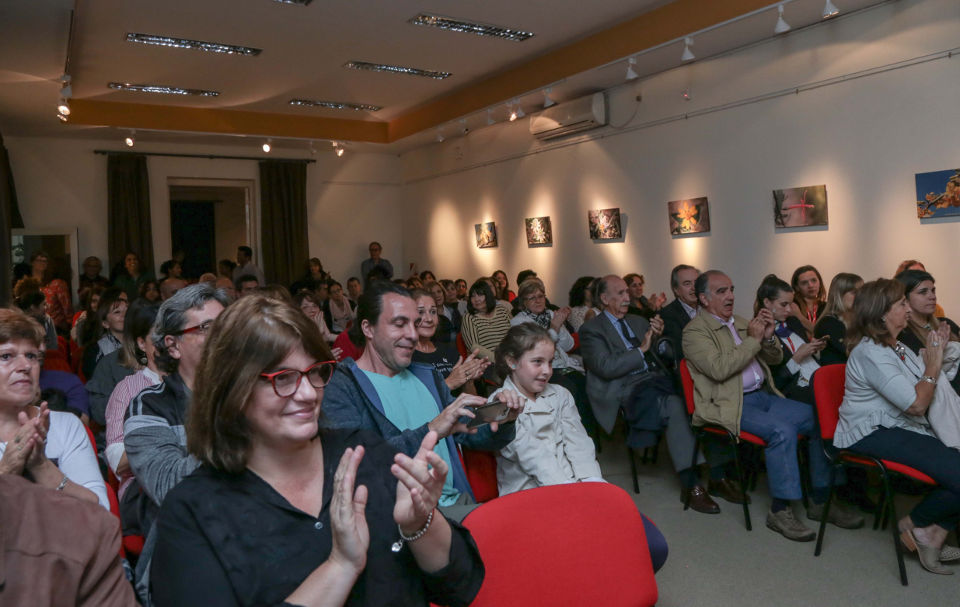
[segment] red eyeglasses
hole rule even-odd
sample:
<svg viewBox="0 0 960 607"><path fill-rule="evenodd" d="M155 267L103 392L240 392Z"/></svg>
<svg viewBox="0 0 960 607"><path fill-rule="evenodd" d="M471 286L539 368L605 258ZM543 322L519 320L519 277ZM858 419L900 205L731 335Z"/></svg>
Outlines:
<svg viewBox="0 0 960 607"><path fill-rule="evenodd" d="M271 382L274 392L280 397L285 398L291 396L297 392L302 378L306 377L311 386L317 389L323 389L331 378L336 365L336 361L321 361L313 364L305 370L285 369L271 373L261 373L260 377Z"/></svg>

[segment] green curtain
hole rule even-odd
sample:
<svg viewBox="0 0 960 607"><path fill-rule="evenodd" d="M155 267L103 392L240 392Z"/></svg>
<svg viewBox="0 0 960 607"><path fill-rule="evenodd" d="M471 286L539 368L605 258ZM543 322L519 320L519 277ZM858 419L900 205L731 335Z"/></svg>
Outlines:
<svg viewBox="0 0 960 607"><path fill-rule="evenodd" d="M306 162L300 161L266 160L259 163L261 199L261 240L263 256L262 266L267 282L288 285L298 277L308 256L308 239L306 197Z"/></svg>
<svg viewBox="0 0 960 607"><path fill-rule="evenodd" d="M108 154L107 163L108 195L108 250L111 266L122 262L126 253L132 251L139 256L143 268L152 272L154 267L154 258L149 193L149 184L146 157L139 154Z"/></svg>
<svg viewBox="0 0 960 607"><path fill-rule="evenodd" d="M11 229L16 228L23 228L24 224L19 210L14 181L7 151L3 143L2 135L0 135L0 304L8 305L12 297L12 244Z"/></svg>

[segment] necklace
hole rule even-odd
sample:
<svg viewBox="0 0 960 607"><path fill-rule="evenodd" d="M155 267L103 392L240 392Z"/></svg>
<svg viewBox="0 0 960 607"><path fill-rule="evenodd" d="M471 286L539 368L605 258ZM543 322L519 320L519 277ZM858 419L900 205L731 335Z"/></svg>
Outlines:
<svg viewBox="0 0 960 607"><path fill-rule="evenodd" d="M898 341L894 347L896 353L902 361L905 361L906 353L906 349L904 345Z"/></svg>

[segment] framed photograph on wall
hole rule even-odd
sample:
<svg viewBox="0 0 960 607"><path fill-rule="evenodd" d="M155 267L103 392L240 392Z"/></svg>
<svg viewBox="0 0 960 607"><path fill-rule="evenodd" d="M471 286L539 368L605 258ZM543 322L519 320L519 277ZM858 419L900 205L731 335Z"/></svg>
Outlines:
<svg viewBox="0 0 960 607"><path fill-rule="evenodd" d="M498 242L495 222L487 222L483 223L475 224L476 240L478 248L492 248L498 246Z"/></svg>
<svg viewBox="0 0 960 607"><path fill-rule="evenodd" d="M917 197L917 212L919 218L954 216L960 215L960 168L915 174Z"/></svg>
<svg viewBox="0 0 960 607"><path fill-rule="evenodd" d="M622 238L622 232L620 212L619 208L592 210L588 211L588 221L590 237L593 240L614 240Z"/></svg>
<svg viewBox="0 0 960 607"><path fill-rule="evenodd" d="M710 221L707 196L698 198L681 200L668 202L668 216L671 235L703 233L710 231Z"/></svg>
<svg viewBox="0 0 960 607"><path fill-rule="evenodd" d="M784 189L773 190L775 227L783 228L828 225L827 200L826 185L814 185Z"/></svg>
<svg viewBox="0 0 960 607"><path fill-rule="evenodd" d="M525 227L528 246L547 245L553 245L553 240L551 220L549 216L541 217L525 218Z"/></svg>

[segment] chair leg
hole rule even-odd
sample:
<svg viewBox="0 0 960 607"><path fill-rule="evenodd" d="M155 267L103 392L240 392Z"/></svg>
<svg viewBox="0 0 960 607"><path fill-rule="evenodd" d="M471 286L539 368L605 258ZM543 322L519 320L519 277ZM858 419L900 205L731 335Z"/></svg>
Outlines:
<svg viewBox="0 0 960 607"><path fill-rule="evenodd" d="M838 466L833 466L831 469L829 491L820 522L817 540L815 550L815 556L819 556L821 553L823 540L833 495L835 494L834 483Z"/></svg>
<svg viewBox="0 0 960 607"><path fill-rule="evenodd" d="M739 449L734 449L734 461L739 483L744 492L744 498L746 497L747 487L740 460ZM749 511L749 507L746 499L744 499L742 505L745 521L745 526L748 531L752 531L752 526Z"/></svg>
<svg viewBox="0 0 960 607"><path fill-rule="evenodd" d="M642 453L641 462L642 465L646 465L648 463L648 459L650 456L650 447L645 447Z"/></svg>
<svg viewBox="0 0 960 607"><path fill-rule="evenodd" d="M908 586L908 581L903 555L903 549L901 545L897 523L896 512L893 494L890 489L889 477L885 470L881 470L884 491L886 496L887 506L884 518L890 517L892 520L891 528L895 551L899 569L901 585Z"/></svg>
<svg viewBox="0 0 960 607"><path fill-rule="evenodd" d="M691 470L697 465L697 457L701 444L701 433L695 431L695 441L691 465ZM684 510L688 510L690 505L690 492L685 490L684 501Z"/></svg>
<svg viewBox="0 0 960 607"><path fill-rule="evenodd" d="M631 447L627 446L627 455L630 463L631 475L632 476L634 492L639 495L640 491L638 476L638 471L633 450Z"/></svg>

